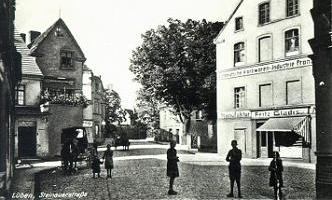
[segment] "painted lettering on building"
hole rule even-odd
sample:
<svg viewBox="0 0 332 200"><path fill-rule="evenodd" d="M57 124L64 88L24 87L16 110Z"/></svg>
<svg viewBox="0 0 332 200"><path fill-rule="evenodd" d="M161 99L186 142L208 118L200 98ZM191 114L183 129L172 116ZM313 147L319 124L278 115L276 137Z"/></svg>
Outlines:
<svg viewBox="0 0 332 200"><path fill-rule="evenodd" d="M295 108L293 109L285 109L275 110L257 111L253 111L252 114L252 118L255 119L266 118L275 117L279 117L294 116L305 115L309 114L309 108Z"/></svg>
<svg viewBox="0 0 332 200"><path fill-rule="evenodd" d="M312 114L314 113L314 106L310 107L303 108L285 109L268 110L260 111L238 111L220 112L219 116L220 116L221 119L230 119L243 118L260 119L264 119L274 117L281 117L294 116L298 116Z"/></svg>
<svg viewBox="0 0 332 200"><path fill-rule="evenodd" d="M230 71L221 72L219 77L221 78L219 79L226 79L244 76L249 75L264 73L269 72L285 70L308 66L312 65L312 63L311 59L307 58L300 58L302 59L298 59L285 61L263 65L259 65L247 67L248 68L237 69Z"/></svg>
<svg viewBox="0 0 332 200"><path fill-rule="evenodd" d="M249 111L232 111L230 112L221 112L221 114L220 112L221 118L226 119L244 118L250 118L251 116L251 112Z"/></svg>

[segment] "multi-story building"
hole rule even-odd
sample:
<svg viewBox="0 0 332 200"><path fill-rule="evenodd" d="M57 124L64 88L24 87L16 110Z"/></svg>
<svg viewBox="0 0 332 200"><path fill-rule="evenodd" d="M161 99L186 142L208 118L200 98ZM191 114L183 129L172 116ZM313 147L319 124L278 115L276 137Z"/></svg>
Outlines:
<svg viewBox="0 0 332 200"><path fill-rule="evenodd" d="M47 131L49 140L48 145L48 155L50 156L59 155L61 148L61 133L63 128L83 125L83 107L87 105L87 101L82 94L82 87L83 67L86 59L83 52L72 34L62 19L60 18L43 33L36 37L35 31L31 38L32 42L29 44L31 56L36 57L36 62L44 76L42 86L41 103L48 102L49 104L49 115L47 118Z"/></svg>
<svg viewBox="0 0 332 200"><path fill-rule="evenodd" d="M21 57L16 50L14 43L14 30L15 8L15 1L11 0L2 0L0 4L0 198L9 198L9 188L11 179L13 175L14 163L14 139L15 117L15 91L14 89L20 79L21 73Z"/></svg>
<svg viewBox="0 0 332 200"><path fill-rule="evenodd" d="M173 138L169 138L171 139L175 139L178 144L186 144L187 139L184 133L183 132L183 125L180 120L178 116L172 112L170 108L165 105L161 105L160 107L159 105L159 128L165 131L168 131Z"/></svg>
<svg viewBox="0 0 332 200"><path fill-rule="evenodd" d="M22 58L22 79L15 89L15 106L16 110L15 145L15 157L22 158L29 158L38 156L42 157L48 154L48 148L49 138L46 131L47 127L47 115L41 112L40 105L40 97L43 75L36 62L34 57L30 56L30 51L25 42L19 33L15 32L15 45Z"/></svg>
<svg viewBox="0 0 332 200"><path fill-rule="evenodd" d="M218 153L225 156L230 147L231 139L236 139L244 157L254 158L265 157L271 157L273 149L279 151L282 157L300 158L309 161L314 161L314 152L316 148L315 117L315 92L311 58L307 56L313 53L307 41L313 37L313 25L310 13L313 4L313 0L241 0L231 15L215 40L217 51L217 109Z"/></svg>
<svg viewBox="0 0 332 200"><path fill-rule="evenodd" d="M95 76L92 71L86 66L84 66L83 75L83 94L87 99L87 100L91 102L83 111L83 126L85 126L88 133L88 143L98 142L102 142L104 138L105 130L105 92L103 84L100 76Z"/></svg>

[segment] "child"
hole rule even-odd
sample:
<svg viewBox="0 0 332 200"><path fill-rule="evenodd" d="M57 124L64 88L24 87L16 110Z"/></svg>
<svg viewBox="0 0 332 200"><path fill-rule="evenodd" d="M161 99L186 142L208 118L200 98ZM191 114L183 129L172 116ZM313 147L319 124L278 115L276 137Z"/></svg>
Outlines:
<svg viewBox="0 0 332 200"><path fill-rule="evenodd" d="M170 147L167 151L167 176L170 177L170 182L168 194L171 195L176 195L177 193L177 192L173 190L174 179L177 177L179 177L179 173L177 163L179 161L175 147L176 145L175 141L171 141L170 143Z"/></svg>
<svg viewBox="0 0 332 200"><path fill-rule="evenodd" d="M229 173L231 189L230 193L226 196L229 197L234 197L233 190L235 181L237 183L238 191L238 198L242 198L241 191L240 183L241 177L241 164L240 162L242 158L242 154L241 150L237 148L237 142L236 140L232 140L231 143L232 148L228 153L226 159L226 161L230 163L229 166Z"/></svg>
<svg viewBox="0 0 332 200"><path fill-rule="evenodd" d="M98 179L100 176L100 164L104 163L100 161L98 155L94 154L96 155L93 155L91 169L92 167L93 173L93 178L95 178L95 173L99 174L98 175Z"/></svg>
<svg viewBox="0 0 332 200"><path fill-rule="evenodd" d="M282 199L281 198L282 194L281 187L283 187L283 183L282 174L283 168L282 161L278 152L276 151L274 152L273 153L273 159L270 164L269 169L270 172L271 170L269 185L274 188L274 195L275 199ZM278 197L279 195L279 198Z"/></svg>
<svg viewBox="0 0 332 200"><path fill-rule="evenodd" d="M107 171L107 178L112 178L111 171L113 168L113 151L111 149L111 145L109 144L107 145L107 149L104 153L103 157L105 164L105 168Z"/></svg>

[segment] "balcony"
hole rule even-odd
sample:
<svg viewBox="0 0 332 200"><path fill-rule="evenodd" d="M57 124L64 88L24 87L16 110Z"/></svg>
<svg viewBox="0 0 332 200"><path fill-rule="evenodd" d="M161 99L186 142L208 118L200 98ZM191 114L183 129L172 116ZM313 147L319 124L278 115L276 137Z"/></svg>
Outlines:
<svg viewBox="0 0 332 200"><path fill-rule="evenodd" d="M81 90L69 89L63 88L65 89L49 89L47 88L41 91L40 100L40 104L44 104L44 103L48 102L51 104L69 105L72 106L80 106L87 107L90 103L90 101L83 95Z"/></svg>

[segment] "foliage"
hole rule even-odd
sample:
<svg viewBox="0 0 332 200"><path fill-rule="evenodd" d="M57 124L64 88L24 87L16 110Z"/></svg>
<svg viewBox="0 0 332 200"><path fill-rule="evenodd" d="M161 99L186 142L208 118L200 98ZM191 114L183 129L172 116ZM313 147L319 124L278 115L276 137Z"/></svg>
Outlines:
<svg viewBox="0 0 332 200"><path fill-rule="evenodd" d="M146 125L149 137L153 137L154 135L154 130L158 128L159 126L159 119L158 102L155 97L154 93L153 88L146 88L148 89L141 88L137 93L136 103L137 111L138 122L139 122Z"/></svg>
<svg viewBox="0 0 332 200"><path fill-rule="evenodd" d="M85 108L86 107L90 104L90 101L83 95L81 94L77 94L73 95L68 89L68 92L64 91L58 92L50 91L47 89L46 89L42 91L40 97L40 103L42 104L48 102L52 104L71 105L76 106L81 105Z"/></svg>
<svg viewBox="0 0 332 200"><path fill-rule="evenodd" d="M125 113L121 106L121 99L119 95L116 91L108 89L106 89L104 98L106 106L105 107L105 121L106 123L105 128L107 136L114 135L116 128L113 124L113 123L117 123L119 124L125 120Z"/></svg>
<svg viewBox="0 0 332 200"><path fill-rule="evenodd" d="M215 47L212 41L217 35L223 24L219 22L212 23L205 20L199 21L195 21L190 19L185 22L175 19L168 19L168 26L159 26L156 30L152 29L142 35L143 41L142 45L135 50L132 55L130 70L135 74L135 79L141 83L145 91L151 91L156 100L160 101L173 108L180 118L183 123L190 122L190 117L193 110L198 110L203 109L211 111L211 100L216 98L214 75L216 68Z"/></svg>

